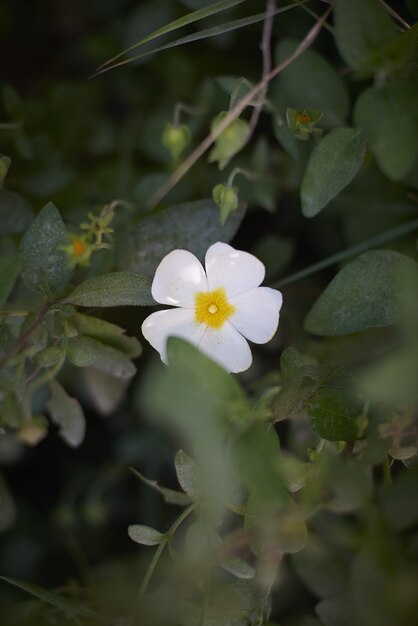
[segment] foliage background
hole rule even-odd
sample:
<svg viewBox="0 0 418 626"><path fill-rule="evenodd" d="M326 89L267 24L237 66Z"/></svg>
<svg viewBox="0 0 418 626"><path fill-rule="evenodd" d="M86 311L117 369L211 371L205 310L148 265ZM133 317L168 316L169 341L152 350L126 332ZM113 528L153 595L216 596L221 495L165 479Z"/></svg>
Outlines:
<svg viewBox="0 0 418 626"><path fill-rule="evenodd" d="M212 204L210 221L187 224L183 215L163 232L157 224L154 244L140 238L151 197L175 167L160 138L179 101L197 109L197 115L182 114L181 121L190 125L193 147L208 133L212 118L229 107L231 88L241 76L256 84L262 72L260 41L263 23L162 52L88 80L98 66L147 34L205 3L198 0L100 0L2 2L0 28L3 94L0 122L12 127L0 129L1 152L12 159L0 199L0 253L5 256L15 253L35 214L51 200L58 207L68 229L76 230L89 214L116 200L112 248L95 252L88 266L75 268L72 284L116 270L152 275L161 252L158 241L178 228L198 250L206 250L209 234L221 228L217 210ZM378 282L377 321L356 322L346 332L323 330L337 309L331 300L303 326L307 314L342 265L331 264L322 271L283 286L284 306L279 332L271 344L254 349L254 366L239 379L252 401L283 391L267 408L266 421L278 420L276 427L282 447L300 464L319 463L315 451L320 440L351 440L351 436L333 436L323 425L324 413L340 410L317 397L320 425L307 419L303 386L324 376L322 368L344 367L344 414L357 417L369 407L362 436L367 449L365 456L352 444L325 443L325 483L314 477L301 501L308 509L309 548L285 559L280 566L271 619L283 625L348 624L346 604L314 613L318 601L337 596L343 603L373 578L371 596L357 600L357 624L413 625L417 612L412 590L417 568L416 371L416 277L409 278L404 289L389 278L397 259L378 257L365 291ZM389 48L378 40L367 63L350 62L350 51L362 48L357 39L341 54L331 33L323 29L313 47L319 57L309 51L269 85L270 108L266 106L253 137L223 173L204 157L162 201L155 212L183 203L211 198L212 190L236 165L259 175L254 181L237 176L241 206L224 225L235 248L251 251L265 262L269 285L342 250L417 219L417 134L416 29L408 42ZM126 611L139 585L152 548L137 547L127 535L127 526L136 522L164 530L173 522L176 512L128 471L131 466L160 483L177 490L173 461L176 450L185 445L180 426L166 429L154 417L161 410L152 399L145 402L157 357L144 345L144 353L135 362L137 373L131 381L65 365L59 377L66 390L81 402L87 421L85 440L76 450L65 445L54 425L38 445L30 448L18 440L2 412L6 433L0 439L2 513L1 518L0 574L53 588L82 584L109 598L114 613ZM314 137L300 142L288 127L277 128L287 108L321 110L324 114L318 126L326 131L343 126L367 127L368 141L343 166L358 160L351 182L323 208L321 197L301 210L308 157L317 144ZM287 57L316 20L305 11L298 7L275 17L272 44L274 64ZM127 335L140 338L140 326L148 308L127 307L84 310L126 329ZM397 252L416 262L416 227L400 239L390 238L374 246ZM6 305L34 309L39 302L20 279ZM372 86L394 91L393 101L359 107L357 98ZM250 0L227 13L230 20L264 11L264 3ZM0 588L0 610L5 614L24 594L5 585ZM418 16L416 2L389 2L411 25ZM31 406L33 414L44 414L47 391L41 387ZM328 153L312 174L314 186L325 174L335 181L336 173L327 173ZM286 356L305 369L299 377L279 356L289 346L299 350ZM223 14L206 18L199 27L208 28L227 19ZM342 303L351 299L357 286L348 282ZM323 13L324 2L308 2L315 14ZM322 506L323 493L335 493L331 505ZM362 383L353 392L350 377L360 375ZM396 429L383 436L379 427L386 424ZM163 45L176 36L162 36L157 45ZM395 490L386 494L383 476ZM255 447L247 457L264 453ZM294 373L286 383L285 369ZM162 375L155 373L156 390Z"/></svg>

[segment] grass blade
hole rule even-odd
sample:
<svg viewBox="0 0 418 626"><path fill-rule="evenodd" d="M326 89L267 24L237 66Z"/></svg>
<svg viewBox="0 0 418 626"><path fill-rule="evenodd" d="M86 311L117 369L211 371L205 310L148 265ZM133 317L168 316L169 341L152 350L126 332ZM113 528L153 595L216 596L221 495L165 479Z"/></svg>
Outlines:
<svg viewBox="0 0 418 626"><path fill-rule="evenodd" d="M94 76L97 76L108 71L145 57L171 48L211 37L223 34L263 21L266 17L267 13L260 13L247 17L234 20L217 26L202 30L184 37L178 39L165 45L158 47L154 49L121 61L112 65L107 65L98 70ZM304 4L310 0L302 0L299 2L276 9L271 15L274 16L280 13Z"/></svg>
<svg viewBox="0 0 418 626"><path fill-rule="evenodd" d="M106 62L98 68L98 71L118 59L132 50L163 35L215 14L233 7L246 1L247 0L223 0L210 5L189 13L184 16L165 25L139 41Z"/></svg>

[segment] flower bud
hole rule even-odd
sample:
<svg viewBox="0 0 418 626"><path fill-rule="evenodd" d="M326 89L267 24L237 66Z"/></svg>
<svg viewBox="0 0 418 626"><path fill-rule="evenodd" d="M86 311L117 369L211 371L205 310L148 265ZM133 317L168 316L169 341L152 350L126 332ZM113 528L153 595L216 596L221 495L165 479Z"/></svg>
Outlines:
<svg viewBox="0 0 418 626"><path fill-rule="evenodd" d="M221 223L224 224L230 213L237 209L238 205L238 187L232 187L221 184L219 184L214 187L212 194L215 204L219 207L221 214Z"/></svg>
<svg viewBox="0 0 418 626"><path fill-rule="evenodd" d="M214 147L209 155L209 162L217 162L220 170L224 169L234 155L238 153L245 145L250 131L248 123L243 119L235 118L216 139ZM213 133L217 127L229 113L224 111L219 114L213 121L211 127Z"/></svg>
<svg viewBox="0 0 418 626"><path fill-rule="evenodd" d="M185 125L166 124L166 126L161 139L163 145L171 154L174 161L177 161L189 143L190 141L190 129Z"/></svg>

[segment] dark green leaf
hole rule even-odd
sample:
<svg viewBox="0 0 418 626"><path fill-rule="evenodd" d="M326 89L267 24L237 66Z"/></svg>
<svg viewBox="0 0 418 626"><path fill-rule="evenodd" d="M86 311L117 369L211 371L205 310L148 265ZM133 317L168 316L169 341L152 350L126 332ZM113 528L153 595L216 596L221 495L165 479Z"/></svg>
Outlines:
<svg viewBox="0 0 418 626"><path fill-rule="evenodd" d="M120 272L115 272L91 278L77 286L70 295L65 298L64 302L78 306L93 307L107 307L131 305L132 306L141 306L156 305L152 297L150 288L151 284L150 280L145 276L134 273Z"/></svg>
<svg viewBox="0 0 418 626"><path fill-rule="evenodd" d="M159 545L163 541L165 536L161 533L155 529L147 526L141 525L130 525L128 528L128 534L131 539L137 543L144 545L151 546Z"/></svg>
<svg viewBox="0 0 418 626"><path fill-rule="evenodd" d="M316 215L343 189L350 183L358 171L363 161L366 147L366 136L363 130L346 128L337 128L326 135L315 148L311 154L303 180L301 190L302 212L307 217L312 217Z"/></svg>
<svg viewBox="0 0 418 626"><path fill-rule="evenodd" d="M354 69L361 69L362 65L366 63L376 50L395 37L396 33L394 25L381 3L377 0L336 0L334 7L335 24L337 45L344 60Z"/></svg>
<svg viewBox="0 0 418 626"><path fill-rule="evenodd" d="M418 156L418 91L414 85L397 85L380 88L371 87L362 93L357 101L355 109L355 120L357 125L366 129L371 150L381 170L392 180L399 180L406 176L413 166Z"/></svg>
<svg viewBox="0 0 418 626"><path fill-rule="evenodd" d="M52 396L47 405L53 421L59 428L60 436L72 447L77 447L82 443L85 433L85 418L81 407L77 399L70 397L62 386L57 381L53 380L50 384Z"/></svg>
<svg viewBox="0 0 418 626"><path fill-rule="evenodd" d="M302 359L300 354L294 347L289 347L284 350L281 355L280 360L280 367L284 378L290 378L295 374L297 369L303 365Z"/></svg>
<svg viewBox="0 0 418 626"><path fill-rule="evenodd" d="M273 101L277 101L277 106L295 109L316 109L324 113L320 124L329 127L343 124L348 114L349 104L348 92L345 83L335 68L317 52L312 49L308 49L296 60L289 65L279 76L273 88ZM280 42L276 50L276 63L281 63L293 53L300 42L296 40L285 39Z"/></svg>
<svg viewBox="0 0 418 626"><path fill-rule="evenodd" d="M24 197L15 192L7 190L0 190L0 234L3 235L20 233L26 230L32 222L34 215L31 205Z"/></svg>
<svg viewBox="0 0 418 626"><path fill-rule="evenodd" d="M354 261L345 266L330 283L310 311L305 321L305 329L313 334L329 336L335 336L353 333L368 328L394 325L400 320L400 274L403 268L411 267L416 276L417 266L412 260L396 252L388 250L374 250L361 255Z"/></svg>
<svg viewBox="0 0 418 626"><path fill-rule="evenodd" d="M343 389L326 388L318 390L306 404L309 418L313 429L319 437L332 441L351 441L357 439L359 430L357 418L361 410L361 405L357 402Z"/></svg>
<svg viewBox="0 0 418 626"><path fill-rule="evenodd" d="M118 257L119 267L125 270L152 276L163 257L175 249L185 249L195 254L202 261L208 247L217 241L228 242L233 238L239 227L245 213L244 207L240 206L229 217L223 227L220 221L219 210L213 202L208 200L204 200L196 202L183 204L165 210L141 221L123 238L118 247Z"/></svg>
<svg viewBox="0 0 418 626"><path fill-rule="evenodd" d="M12 290L20 271L21 261L19 254L11 254L0 257L0 307L5 303Z"/></svg>
<svg viewBox="0 0 418 626"><path fill-rule="evenodd" d="M53 203L47 203L39 213L23 237L21 245L21 251L23 264L22 269L22 276L27 286L34 290L49 295L63 291L67 285L72 275L72 268L65 252L60 248L67 243L67 233L62 219L57 209Z"/></svg>
<svg viewBox="0 0 418 626"><path fill-rule="evenodd" d="M112 347L104 344L90 337L84 336L72 338L68 344L67 354L70 362L79 367L93 366L101 371L120 378L130 378L135 374L136 370L135 366L129 358L119 351Z"/></svg>

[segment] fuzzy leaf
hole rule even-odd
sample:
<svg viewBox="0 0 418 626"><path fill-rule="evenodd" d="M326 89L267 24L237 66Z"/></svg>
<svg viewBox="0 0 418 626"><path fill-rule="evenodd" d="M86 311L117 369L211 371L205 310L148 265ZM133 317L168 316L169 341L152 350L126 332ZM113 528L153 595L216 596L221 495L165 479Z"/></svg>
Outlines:
<svg viewBox="0 0 418 626"><path fill-rule="evenodd" d="M305 217L312 217L316 215L336 196L350 183L358 171L363 161L366 148L366 136L363 130L344 128L338 128L333 130L324 137L311 153L303 180L301 190L302 211Z"/></svg>
<svg viewBox="0 0 418 626"><path fill-rule="evenodd" d="M209 246L218 241L229 242L234 236L240 225L245 213L244 205L240 205L228 218L223 226L220 221L219 210L211 200L202 200L172 207L142 220L123 237L118 248L118 264L121 269L131 272L137 272L149 276L153 276L158 265L164 256L175 249L184 249L193 253L202 261Z"/></svg>
<svg viewBox="0 0 418 626"><path fill-rule="evenodd" d="M179 450L176 454L175 459L175 467L178 481L184 491L190 498L194 499L198 498L200 494L199 475L198 469L196 464L183 450Z"/></svg>
<svg viewBox="0 0 418 626"><path fill-rule="evenodd" d="M150 290L150 281L147 277L138 274L122 272L115 272L91 278L77 286L70 295L65 298L64 302L78 306L93 307L134 306L142 306L155 305Z"/></svg>
<svg viewBox="0 0 418 626"><path fill-rule="evenodd" d="M131 539L137 543L144 545L151 546L159 545L164 539L165 535L164 535L155 529L147 526L141 525L130 525L128 528L128 534Z"/></svg>
<svg viewBox="0 0 418 626"><path fill-rule="evenodd" d="M391 250L373 250L360 255L357 259L344 267L330 283L313 306L305 321L305 330L317 335L334 336L349 334L369 328L389 326L397 323L400 318L400 304L399 299L401 290L400 277L402 270L409 268L417 275L417 265L409 258Z"/></svg>
<svg viewBox="0 0 418 626"><path fill-rule="evenodd" d="M53 380L50 384L52 392L52 398L48 401L47 405L53 421L60 429L60 436L72 447L77 447L82 443L85 433L85 418L81 407L77 399L70 397L58 381Z"/></svg>
<svg viewBox="0 0 418 626"><path fill-rule="evenodd" d="M92 337L97 340L118 350L130 358L134 358L140 355L142 351L141 345L136 337L127 337L123 328L104 320L89 315L85 315L77 312L71 319L71 323L76 329L80 335L86 335Z"/></svg>
<svg viewBox="0 0 418 626"><path fill-rule="evenodd" d="M66 254L60 247L67 243L67 235L65 226L59 212L53 203L47 203L36 217L22 239L21 247L22 261L22 277L29 288L48 295L63 291L67 285L72 275L72 269Z"/></svg>
<svg viewBox="0 0 418 626"><path fill-rule="evenodd" d="M135 366L129 358L119 351L112 347L104 344L90 337L83 336L73 338L69 341L67 352L70 362L79 367L92 366L104 372L120 378L130 378L135 374L136 370Z"/></svg>

